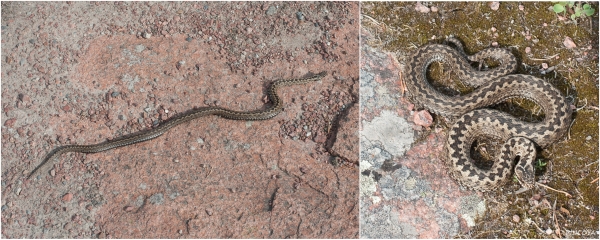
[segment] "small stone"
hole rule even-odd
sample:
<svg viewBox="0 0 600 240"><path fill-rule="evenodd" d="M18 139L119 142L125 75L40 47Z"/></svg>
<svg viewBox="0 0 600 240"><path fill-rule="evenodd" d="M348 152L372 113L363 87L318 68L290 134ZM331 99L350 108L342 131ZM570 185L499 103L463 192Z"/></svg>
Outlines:
<svg viewBox="0 0 600 240"><path fill-rule="evenodd" d="M65 194L62 198L62 199L64 202L68 202L72 200L73 199L73 195L72 193L69 193Z"/></svg>
<svg viewBox="0 0 600 240"><path fill-rule="evenodd" d="M304 16L302 12L300 12L300 11L296 13L296 16L299 21L303 21L304 20Z"/></svg>
<svg viewBox="0 0 600 240"><path fill-rule="evenodd" d="M124 209L124 211L129 212L133 210L135 208L132 206L126 206Z"/></svg>
<svg viewBox="0 0 600 240"><path fill-rule="evenodd" d="M269 17L270 16L276 13L277 10L275 6L271 6L267 9L266 13Z"/></svg>
<svg viewBox="0 0 600 240"><path fill-rule="evenodd" d="M186 39L187 42L191 42L193 39L194 38L188 37Z"/></svg>
<svg viewBox="0 0 600 240"><path fill-rule="evenodd" d="M542 63L541 65L543 69L547 69L548 68L548 64L546 63Z"/></svg>
<svg viewBox="0 0 600 240"><path fill-rule="evenodd" d="M494 27L492 27L491 30L492 32L496 32L497 29Z"/></svg>
<svg viewBox="0 0 600 240"><path fill-rule="evenodd" d="M121 93L116 91L111 93L111 97L113 97L114 98L119 96L120 94Z"/></svg>
<svg viewBox="0 0 600 240"><path fill-rule="evenodd" d="M145 32L141 35L146 39L149 39L150 38L152 34L147 32Z"/></svg>
<svg viewBox="0 0 600 240"><path fill-rule="evenodd" d="M593 138L591 136L587 136L586 139L586 141L589 141Z"/></svg>
<svg viewBox="0 0 600 240"><path fill-rule="evenodd" d="M430 8L427 7L423 5L419 2L415 4L415 10L422 13L428 13L430 12Z"/></svg>
<svg viewBox="0 0 600 240"><path fill-rule="evenodd" d="M69 112L71 110L71 106L67 104L68 105L63 106L62 109L63 110L67 112Z"/></svg>
<svg viewBox="0 0 600 240"><path fill-rule="evenodd" d="M433 6L430 8L431 12L438 12L439 9L437 7Z"/></svg>
<svg viewBox="0 0 600 240"><path fill-rule="evenodd" d="M491 46L496 47L499 45L498 42L492 42Z"/></svg>
<svg viewBox="0 0 600 240"><path fill-rule="evenodd" d="M547 236L548 235L551 235L553 233L552 229L548 228L546 231Z"/></svg>
<svg viewBox="0 0 600 240"><path fill-rule="evenodd" d="M54 177L56 174L55 168L54 170L53 168L50 172L50 175Z"/></svg>
<svg viewBox="0 0 600 240"><path fill-rule="evenodd" d="M212 209L209 208L205 210L207 214L207 215L212 216L213 212Z"/></svg>
<svg viewBox="0 0 600 240"><path fill-rule="evenodd" d="M531 52L531 48L530 47L526 47L525 49L525 53L530 53Z"/></svg>
<svg viewBox="0 0 600 240"><path fill-rule="evenodd" d="M428 111L424 110L422 110L417 112L416 112L413 117L413 121L416 125L421 126L428 127L432 125L433 123L433 119L431 115Z"/></svg>
<svg viewBox="0 0 600 240"><path fill-rule="evenodd" d="M6 120L4 126L9 127L13 127L14 123L16 122L16 118L13 118Z"/></svg>
<svg viewBox="0 0 600 240"><path fill-rule="evenodd" d="M520 217L517 215L513 215L513 217L512 218L515 223L521 222L520 221Z"/></svg>
<svg viewBox="0 0 600 240"><path fill-rule="evenodd" d="M499 7L500 3L498 2L491 2L489 3L488 4L488 5L491 9L495 11L499 9Z"/></svg>
<svg viewBox="0 0 600 240"><path fill-rule="evenodd" d="M576 47L575 43L573 41L570 37L565 37L565 40L563 42L564 46L568 49L571 49Z"/></svg>
<svg viewBox="0 0 600 240"><path fill-rule="evenodd" d="M523 5L519 5L519 10L522 11L524 10L524 6Z"/></svg>

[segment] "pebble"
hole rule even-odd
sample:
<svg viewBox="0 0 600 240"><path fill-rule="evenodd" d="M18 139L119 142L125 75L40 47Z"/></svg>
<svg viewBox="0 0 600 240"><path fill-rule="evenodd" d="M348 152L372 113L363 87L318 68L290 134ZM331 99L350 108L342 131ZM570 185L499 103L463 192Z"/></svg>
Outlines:
<svg viewBox="0 0 600 240"><path fill-rule="evenodd" d="M124 211L129 212L133 210L135 208L132 206L126 206L124 209Z"/></svg>
<svg viewBox="0 0 600 240"><path fill-rule="evenodd" d="M541 65L543 69L547 69L548 68L548 64L546 63L542 63Z"/></svg>
<svg viewBox="0 0 600 240"><path fill-rule="evenodd" d="M210 209L207 209L205 210L207 214L207 215L212 216L212 212L213 213L212 209L208 208Z"/></svg>
<svg viewBox="0 0 600 240"><path fill-rule="evenodd" d="M113 97L114 98L119 96L120 94L121 93L116 91L111 93L111 97Z"/></svg>
<svg viewBox="0 0 600 240"><path fill-rule="evenodd" d="M421 126L428 127L432 125L433 123L433 119L431 115L428 111L424 110L422 110L417 112L416 112L413 117L413 121L416 125Z"/></svg>
<svg viewBox="0 0 600 240"><path fill-rule="evenodd" d="M548 228L546 231L547 236L548 235L551 235L553 233L552 229Z"/></svg>
<svg viewBox="0 0 600 240"><path fill-rule="evenodd" d="M530 53L531 52L531 48L530 47L526 47L525 49L525 53Z"/></svg>
<svg viewBox="0 0 600 240"><path fill-rule="evenodd" d="M69 193L65 194L62 198L62 199L64 202L68 202L72 200L73 199L73 195L72 193Z"/></svg>
<svg viewBox="0 0 600 240"><path fill-rule="evenodd" d="M494 2L492 2L488 3L488 5L493 11L494 9L494 11L499 9L499 7L500 3L496 1Z"/></svg>
<svg viewBox="0 0 600 240"><path fill-rule="evenodd" d="M269 17L270 16L276 13L277 10L275 6L271 6L267 9L266 13Z"/></svg>
<svg viewBox="0 0 600 240"><path fill-rule="evenodd" d="M302 12L300 12L300 11L296 13L296 15L297 19L301 21L304 20L304 16Z"/></svg>
<svg viewBox="0 0 600 240"><path fill-rule="evenodd" d="M1 211L5 211L8 207L7 205L2 205L1 210Z"/></svg>
<svg viewBox="0 0 600 240"><path fill-rule="evenodd" d="M563 44L567 49L571 49L576 47L575 43L573 41L570 37L567 36L563 42Z"/></svg>
<svg viewBox="0 0 600 240"><path fill-rule="evenodd" d="M588 141L589 141L593 138L591 136L587 136L586 139Z"/></svg>
<svg viewBox="0 0 600 240"><path fill-rule="evenodd" d="M16 122L16 118L12 118L7 120L6 121L4 124L4 126L9 127L13 127L14 123Z"/></svg>
<svg viewBox="0 0 600 240"><path fill-rule="evenodd" d="M194 39L191 37L187 37L186 40L188 42L190 42Z"/></svg>
<svg viewBox="0 0 600 240"><path fill-rule="evenodd" d="M513 217L512 218L515 223L521 222L520 221L520 217L517 215L513 215Z"/></svg>
<svg viewBox="0 0 600 240"><path fill-rule="evenodd" d="M145 32L141 35L146 39L149 39L151 37L151 33Z"/></svg>
<svg viewBox="0 0 600 240"><path fill-rule="evenodd" d="M415 8L416 11L423 13L428 13L430 12L430 8L425 6L420 3L416 3Z"/></svg>

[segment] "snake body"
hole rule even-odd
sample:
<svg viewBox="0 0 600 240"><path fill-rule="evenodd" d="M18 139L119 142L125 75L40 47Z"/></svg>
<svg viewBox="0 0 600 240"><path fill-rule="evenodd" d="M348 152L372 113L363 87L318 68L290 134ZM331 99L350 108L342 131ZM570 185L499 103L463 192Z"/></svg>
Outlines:
<svg viewBox="0 0 600 240"><path fill-rule="evenodd" d="M564 135L568 129L571 116L571 110L565 98L555 87L543 80L529 75L513 74L517 67L516 58L507 49L497 48L489 48L469 56L464 53L462 45L457 39L447 39L454 44L456 48L441 44L426 45L418 49L409 59L406 85L409 93L417 104L438 115L446 116L455 120L449 131L445 147L446 151L445 161L449 167L450 175L463 186L476 190L483 191L491 190L501 185L511 177L514 168L515 175L523 187L530 188L535 184L534 174L535 144L543 148L556 141ZM472 92L459 96L448 96L437 91L427 80L427 69L435 61L451 66L462 82L475 88ZM530 100L541 107L545 114L543 121L534 123L522 121L507 113L485 108L512 98L521 98ZM497 138L504 143L496 154L492 167L486 170L475 166L469 152L475 140L487 137ZM500 66L487 71L478 71L470 65L468 61L481 61L487 58L492 58L500 62ZM517 156L520 160L515 164Z"/></svg>
<svg viewBox="0 0 600 240"><path fill-rule="evenodd" d="M283 86L302 84L317 81L326 76L326 72L322 72L309 78L286 79L273 82L267 90L267 95L271 103L269 107L263 110L259 110L244 112L231 110L219 107L212 107L196 108L174 116L154 128L124 136L108 141L96 144L88 145L67 145L58 147L49 152L42 161L26 178L29 178L38 172L45 172L48 167L52 165L48 162L55 160L62 154L69 152L96 153L106 151L111 149L130 145L150 140L160 136L172 128L184 123L204 116L215 115L228 119L239 120L266 120L274 117L282 111L283 107L282 101L277 94L278 89Z"/></svg>

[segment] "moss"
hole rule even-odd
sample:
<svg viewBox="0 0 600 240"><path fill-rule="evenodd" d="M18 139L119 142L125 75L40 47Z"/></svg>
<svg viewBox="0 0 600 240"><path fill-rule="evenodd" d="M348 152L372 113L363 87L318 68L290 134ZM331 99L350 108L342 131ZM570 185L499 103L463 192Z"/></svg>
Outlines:
<svg viewBox="0 0 600 240"><path fill-rule="evenodd" d="M580 19L576 22L559 20L559 16L549 9L553 4L549 2L501 2L499 10L493 11L486 2L453 3L445 2L428 3L438 8L438 12L422 13L415 11L415 2L367 2L362 4L362 24L379 40L368 44L396 53L400 62L405 62L407 56L418 47L433 41L438 42L451 35L458 37L464 44L468 53L478 52L496 42L502 47L508 47L522 61L517 73L533 75L545 79L561 90L578 110L573 116L574 122L567 137L541 152L541 158L548 162L545 172L539 173L541 178L548 180L547 185L559 190L569 192L574 198L568 198L563 194L548 190L538 190L517 196L504 196L501 192L487 196L497 201L516 202L503 212L495 212L493 207L469 236L490 238L507 237L548 238L553 236L540 232L549 228L556 229L555 220L561 228L562 237L565 237L566 229L596 231L598 226L598 182L592 183L598 176L598 81L598 12L590 18ZM517 99L496 108L518 110L517 115L528 121L538 121L543 117L543 113L536 114L539 107L531 102ZM526 209L525 215L539 226L522 222L517 224L506 218L500 218L507 213L519 213ZM550 208L540 210L532 206L528 200L534 194L543 193L542 198L553 204ZM432 78L443 79L448 74L434 66L430 74ZM577 46L573 49L566 49L563 44L566 37L571 37ZM556 70L545 75L540 74L542 62ZM454 84L449 91L456 89L461 92L470 90ZM598 9L598 3L591 3L594 9ZM569 237L598 237L572 235ZM523 4L523 10L519 10L519 4ZM530 53L525 52L526 47L531 49ZM501 231L489 231L491 227ZM568 213L560 210L568 208Z"/></svg>

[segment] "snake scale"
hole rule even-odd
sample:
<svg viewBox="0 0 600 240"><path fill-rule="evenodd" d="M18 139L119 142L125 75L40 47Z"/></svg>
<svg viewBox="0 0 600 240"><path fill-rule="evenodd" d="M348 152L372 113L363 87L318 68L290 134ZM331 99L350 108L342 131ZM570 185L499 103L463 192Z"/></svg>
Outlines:
<svg viewBox="0 0 600 240"><path fill-rule="evenodd" d="M279 80L272 83L267 91L267 95L271 103L269 107L263 110L259 110L244 112L231 110L219 107L212 107L196 108L177 115L163 122L155 128L149 129L97 144L89 145L69 145L57 147L48 153L42 161L27 177L28 179L32 176L39 172L47 172L49 167L53 165L48 163L52 160L57 161L59 155L69 152L96 153L106 151L111 149L130 145L150 140L160 136L172 128L184 123L204 116L215 115L228 119L239 120L266 120L274 117L282 111L283 107L282 100L277 96L277 92L280 87L285 86L299 84L304 84L322 79L328 73L322 72L311 77L305 78L289 79Z"/></svg>
<svg viewBox="0 0 600 240"><path fill-rule="evenodd" d="M450 176L459 182L462 186L480 191L493 190L509 180L513 170L516 178L523 187L529 189L535 185L534 164L536 156L535 144L543 148L556 141L564 135L569 127L572 111L564 96L554 87L546 81L529 75L513 74L517 67L516 57L507 49L499 48L487 48L473 55L466 54L460 41L450 37L447 41L453 43L455 47L443 44L430 44L417 49L408 60L407 89L417 105L427 109L434 113L455 120L447 136L445 161L449 168ZM452 69L463 83L475 88L472 92L458 96L448 96L437 91L429 82L427 78L428 67L434 62L441 62ZM529 100L540 106L546 117L540 122L526 122L504 112L485 107L505 101L512 98L520 98ZM484 137L498 138L503 144L495 155L493 164L490 169L483 169L476 166L470 154L471 147L475 141ZM500 62L499 66L486 71L477 71L469 62L480 62L490 58Z"/></svg>

